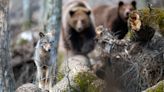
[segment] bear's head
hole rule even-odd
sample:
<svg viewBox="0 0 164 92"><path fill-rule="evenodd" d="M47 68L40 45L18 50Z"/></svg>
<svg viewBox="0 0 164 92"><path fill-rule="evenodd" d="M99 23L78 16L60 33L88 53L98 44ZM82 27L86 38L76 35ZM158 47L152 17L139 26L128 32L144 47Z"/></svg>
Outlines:
<svg viewBox="0 0 164 92"><path fill-rule="evenodd" d="M118 4L118 13L119 17L124 21L127 22L128 17L130 12L134 10L136 10L136 3L137 5L136 1L132 1L129 5L129 3L125 3L122 1L121 0Z"/></svg>
<svg viewBox="0 0 164 92"><path fill-rule="evenodd" d="M90 26L91 20L90 18L91 12L89 9L82 7L76 7L72 9L69 11L69 13L70 19L69 17L68 22L72 29L73 28L75 30L77 31L75 32L82 32L83 31Z"/></svg>

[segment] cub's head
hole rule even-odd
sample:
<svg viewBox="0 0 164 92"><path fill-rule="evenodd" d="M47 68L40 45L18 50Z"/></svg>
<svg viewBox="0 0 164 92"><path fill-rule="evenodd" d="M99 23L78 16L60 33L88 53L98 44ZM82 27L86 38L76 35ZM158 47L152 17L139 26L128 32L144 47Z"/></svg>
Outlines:
<svg viewBox="0 0 164 92"><path fill-rule="evenodd" d="M71 27L72 28L78 32L82 32L83 31L90 26L91 21L90 17L91 11L89 9L82 7L74 7L76 8L72 8L69 12L69 16L70 16L68 20L68 22Z"/></svg>
<svg viewBox="0 0 164 92"><path fill-rule="evenodd" d="M53 48L54 41L52 33L45 34L41 32L39 33L40 39L37 44L36 47L36 48L40 48L44 51L46 52L50 52Z"/></svg>
<svg viewBox="0 0 164 92"><path fill-rule="evenodd" d="M137 5L136 1L132 1L129 5L129 3L125 3L122 1L121 0L118 4L118 14L121 19L126 22L128 18L130 12L134 10L136 10L136 3Z"/></svg>

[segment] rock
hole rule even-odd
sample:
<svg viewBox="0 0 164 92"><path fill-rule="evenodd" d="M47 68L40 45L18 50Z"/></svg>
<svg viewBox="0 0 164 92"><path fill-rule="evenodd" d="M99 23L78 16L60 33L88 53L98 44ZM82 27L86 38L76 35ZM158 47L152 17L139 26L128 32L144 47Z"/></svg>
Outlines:
<svg viewBox="0 0 164 92"><path fill-rule="evenodd" d="M15 90L17 91L15 92L44 92L42 90L35 85L31 83L26 83L28 84L24 84Z"/></svg>
<svg viewBox="0 0 164 92"><path fill-rule="evenodd" d="M68 60L64 61L60 68L61 71L60 72L64 75L62 79L53 87L53 91L56 92L71 92L69 91L73 92L75 91L82 92L99 92L100 85L99 84L95 84L97 80L98 81L103 81L99 79L90 71L90 62L88 58L84 56L80 55L78 55L68 58ZM99 89L98 91L97 89Z"/></svg>
<svg viewBox="0 0 164 92"><path fill-rule="evenodd" d="M141 92L164 92L164 80L161 81L157 83L157 84L152 87L149 88L144 91Z"/></svg>
<svg viewBox="0 0 164 92"><path fill-rule="evenodd" d="M90 70L90 62L88 58L84 56L80 55L75 55L77 56L73 56L69 58L67 59L69 60L65 60L61 66L59 70L62 74L65 74L69 71L73 72L71 73L76 73L80 71L86 71Z"/></svg>
<svg viewBox="0 0 164 92"><path fill-rule="evenodd" d="M39 88L35 85L31 83L28 83L24 84L21 86L17 88L15 92L50 92L48 90L44 90L40 88Z"/></svg>

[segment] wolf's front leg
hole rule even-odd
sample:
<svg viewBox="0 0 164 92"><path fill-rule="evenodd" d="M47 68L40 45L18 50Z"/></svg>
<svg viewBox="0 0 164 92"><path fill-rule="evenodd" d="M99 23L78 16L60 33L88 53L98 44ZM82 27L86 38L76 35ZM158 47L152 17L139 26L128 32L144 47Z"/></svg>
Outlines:
<svg viewBox="0 0 164 92"><path fill-rule="evenodd" d="M53 92L52 90L53 86L54 78L53 68L54 70L53 66L49 66L48 70L49 72L48 71L49 77L49 83L48 81L49 88L49 92Z"/></svg>
<svg viewBox="0 0 164 92"><path fill-rule="evenodd" d="M44 88L44 83L42 79L43 79L42 73L43 73L41 69L38 69L37 72L37 83L39 88Z"/></svg>
<svg viewBox="0 0 164 92"><path fill-rule="evenodd" d="M49 90L50 84L49 86L50 76L50 72L49 67L46 67L46 71L45 80L45 89L48 90Z"/></svg>

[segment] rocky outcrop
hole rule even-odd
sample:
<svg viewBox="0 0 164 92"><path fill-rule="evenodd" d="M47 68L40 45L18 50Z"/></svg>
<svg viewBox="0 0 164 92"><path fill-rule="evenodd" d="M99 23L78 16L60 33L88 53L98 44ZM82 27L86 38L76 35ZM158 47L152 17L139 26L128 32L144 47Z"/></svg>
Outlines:
<svg viewBox="0 0 164 92"><path fill-rule="evenodd" d="M141 92L164 92L164 80L157 83L157 84L149 88L144 91Z"/></svg>
<svg viewBox="0 0 164 92"><path fill-rule="evenodd" d="M64 61L59 68L59 72L57 76L58 83L53 86L52 92L102 92L102 91L104 88L104 84L103 80L100 79L96 77L96 76L91 70L90 62L88 58L85 56L79 55L75 55L77 56L73 56ZM16 91L17 92L47 92L40 89L35 85L30 83L20 86Z"/></svg>
<svg viewBox="0 0 164 92"><path fill-rule="evenodd" d="M103 83L102 80L98 79L91 71L90 66L90 62L88 58L84 56L80 55L76 55L76 56L71 57L66 60L63 63L60 68L60 73L62 73L64 75L62 79L53 87L54 92L68 92L66 91L70 92L68 91L75 92L73 91L84 92L101 92ZM99 83L96 82L100 81L99 82Z"/></svg>
<svg viewBox="0 0 164 92"><path fill-rule="evenodd" d="M31 83L26 83L28 84L25 84L21 86L18 88L17 88L16 92L44 92L35 85Z"/></svg>

